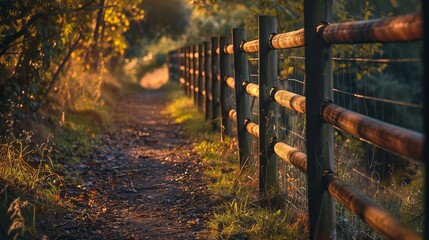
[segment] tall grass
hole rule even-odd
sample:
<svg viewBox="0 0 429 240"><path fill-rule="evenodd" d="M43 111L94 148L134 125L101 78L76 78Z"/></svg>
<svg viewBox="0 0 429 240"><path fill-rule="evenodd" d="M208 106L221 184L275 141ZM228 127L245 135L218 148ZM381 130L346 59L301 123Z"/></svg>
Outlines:
<svg viewBox="0 0 429 240"><path fill-rule="evenodd" d="M19 138L0 145L0 192L2 201L0 203L0 218L2 222L2 226L0 233L3 237L7 235L11 238L16 239L20 239L26 236L30 236L37 237L36 228L36 211L40 207L59 200L60 190L60 186L62 183L62 178L52 171L53 163L50 157L50 147L45 143L34 146L31 145L31 139L32 133L27 132Z"/></svg>
<svg viewBox="0 0 429 240"><path fill-rule="evenodd" d="M224 239L300 239L305 229L306 219L293 219L287 214L288 210L283 207L278 208L264 204L257 200L257 171L253 166L245 171L241 171L238 160L236 139L228 139L220 142L220 134L211 130L211 121L205 121L202 113L198 112L191 99L183 95L181 91L174 88L170 82L168 86L170 90L169 97L171 101L166 108L165 112L169 114L178 122L182 123L184 130L192 139L194 143L194 149L202 159L205 167L204 174L210 179L208 188L213 196L222 202L215 210L207 224L211 230L211 238Z"/></svg>

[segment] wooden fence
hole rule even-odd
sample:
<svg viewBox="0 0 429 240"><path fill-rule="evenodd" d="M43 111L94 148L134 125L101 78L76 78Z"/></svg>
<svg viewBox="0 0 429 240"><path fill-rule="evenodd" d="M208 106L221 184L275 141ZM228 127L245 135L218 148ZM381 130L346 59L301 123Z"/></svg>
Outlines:
<svg viewBox="0 0 429 240"><path fill-rule="evenodd" d="M422 239L423 235L407 226L386 210L336 176L333 161L333 127L394 153L418 161L428 158L423 134L394 125L357 113L335 104L333 100L332 63L332 44L405 42L420 40L428 36L423 30L423 19L428 17L419 13L377 20L324 24L319 24L331 22L331 3L327 1L304 1L304 28L289 32L277 34L276 17L266 16L259 17L258 39L251 41L246 40L245 28L236 28L232 29L232 41L230 45L228 36L213 37L210 41L183 47L168 54L170 78L179 82L184 91L191 97L198 108L205 112L206 118L213 120L213 127L221 129L222 137L233 134L232 125L236 125L240 164L244 169L248 163L259 160L259 189L262 195L276 194L277 188L278 160L285 161L307 175L308 183L308 208L310 232L310 239L336 239L336 225L335 200L344 206L378 232L389 239ZM305 71L306 81L305 88L306 96L278 89L275 82L278 71L278 49L305 48ZM305 115L305 122L307 147L306 153L277 139L276 110L279 106L290 109ZM249 69L248 58L250 53L258 54L258 84L249 82ZM259 97L259 115L257 123L251 121L249 96ZM259 151L258 158L251 160L251 136L258 138ZM232 109L227 100L229 88L234 90L236 109ZM424 96L428 94L428 77L425 69ZM426 46L423 59L427 63L428 51ZM427 9L427 4L424 0L423 8ZM220 119L220 125L216 124L216 119Z"/></svg>

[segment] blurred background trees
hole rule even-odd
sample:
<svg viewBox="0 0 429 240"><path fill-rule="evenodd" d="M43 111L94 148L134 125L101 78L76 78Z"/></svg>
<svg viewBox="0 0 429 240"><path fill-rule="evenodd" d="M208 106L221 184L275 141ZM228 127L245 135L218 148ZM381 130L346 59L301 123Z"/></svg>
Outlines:
<svg viewBox="0 0 429 240"><path fill-rule="evenodd" d="M125 57L137 58L147 54L145 47L164 37L178 38L187 28L190 11L186 3L180 0L164 1L142 0L84 0L80 1L62 0L38 0L34 1L22 0L0 0L0 111L2 122L10 124L2 124L2 136L4 136L6 126L12 124L15 119L24 119L38 110L48 100L51 108L59 107L59 111L70 109L94 108L103 103L101 97L103 84L115 84L116 80L110 76L110 72L117 72L125 62Z"/></svg>

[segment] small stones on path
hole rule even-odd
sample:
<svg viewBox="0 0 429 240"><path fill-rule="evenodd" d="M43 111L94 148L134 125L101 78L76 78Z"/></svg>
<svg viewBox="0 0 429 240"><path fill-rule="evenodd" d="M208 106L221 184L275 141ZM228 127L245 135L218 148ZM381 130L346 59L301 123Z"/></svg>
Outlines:
<svg viewBox="0 0 429 240"><path fill-rule="evenodd" d="M88 160L70 167L82 172L82 184L75 186L71 184L64 189L65 197L75 206L72 212L65 215L63 222L58 224L62 234L57 239L204 239L208 232L205 222L213 204L206 189L207 180L202 176L202 165L198 158L193 152L189 143L179 125L173 122L168 116L160 114L165 104L164 91L158 91L138 93L120 102L116 108L115 123L116 129L110 133L102 136L103 145L97 150L96 156L88 156Z"/></svg>

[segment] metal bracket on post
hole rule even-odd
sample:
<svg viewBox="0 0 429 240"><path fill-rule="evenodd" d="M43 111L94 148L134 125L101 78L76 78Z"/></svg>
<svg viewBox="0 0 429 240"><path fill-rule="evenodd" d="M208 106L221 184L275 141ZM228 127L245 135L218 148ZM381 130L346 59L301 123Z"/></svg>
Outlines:
<svg viewBox="0 0 429 240"><path fill-rule="evenodd" d="M276 128L274 127L276 122L276 106L270 99L269 90L276 86L275 80L277 75L278 65L277 59L278 55L277 51L271 48L270 43L270 35L277 31L277 22L275 17L269 16L259 16L259 32L258 36L259 42L259 112L259 146L260 150L259 179L259 185L260 193L264 196L273 197L277 195L278 191L278 158L272 150L270 144L270 139L276 137Z"/></svg>

